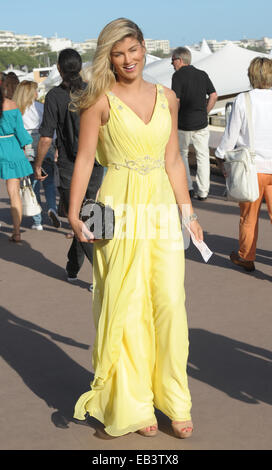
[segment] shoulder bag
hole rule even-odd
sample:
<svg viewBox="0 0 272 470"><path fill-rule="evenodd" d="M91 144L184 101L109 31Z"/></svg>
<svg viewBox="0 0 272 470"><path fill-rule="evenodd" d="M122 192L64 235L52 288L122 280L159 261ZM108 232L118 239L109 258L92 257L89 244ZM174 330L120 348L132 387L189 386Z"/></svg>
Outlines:
<svg viewBox="0 0 272 470"><path fill-rule="evenodd" d="M250 97L248 91L245 93L246 113L249 132L249 147L239 147L225 153L224 167L226 174L226 179L227 199L238 202L255 202L259 197L259 190L258 179L255 162L255 152L253 142L253 136L252 113Z"/></svg>
<svg viewBox="0 0 272 470"><path fill-rule="evenodd" d="M21 178L21 186L20 191L22 202L22 211L23 215L28 216L33 216L41 213L42 210L40 205L39 205L37 201L36 196L32 187L30 179L28 176Z"/></svg>

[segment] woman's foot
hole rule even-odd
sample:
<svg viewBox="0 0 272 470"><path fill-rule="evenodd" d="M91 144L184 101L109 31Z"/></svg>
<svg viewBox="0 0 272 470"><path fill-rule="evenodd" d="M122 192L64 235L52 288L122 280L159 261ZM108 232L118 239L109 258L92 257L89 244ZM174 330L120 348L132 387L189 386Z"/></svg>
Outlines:
<svg viewBox="0 0 272 470"><path fill-rule="evenodd" d="M191 437L193 432L193 425L192 421L172 421L172 426L174 433L176 436L177 437L183 439Z"/></svg>
<svg viewBox="0 0 272 470"><path fill-rule="evenodd" d="M9 241L16 243L20 243L21 241L21 237L20 233L13 233L9 239Z"/></svg>
<svg viewBox="0 0 272 470"><path fill-rule="evenodd" d="M156 425L158 424L154 425L139 429L137 432L141 435L147 437L152 437L156 435L158 431L158 426Z"/></svg>

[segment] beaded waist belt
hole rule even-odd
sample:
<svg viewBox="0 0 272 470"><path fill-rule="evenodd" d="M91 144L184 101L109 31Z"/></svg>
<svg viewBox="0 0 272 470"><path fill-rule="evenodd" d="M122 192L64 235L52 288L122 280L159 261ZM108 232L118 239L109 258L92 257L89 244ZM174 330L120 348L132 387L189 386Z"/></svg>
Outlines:
<svg viewBox="0 0 272 470"><path fill-rule="evenodd" d="M13 134L9 134L11 135L0 136L0 140L2 138L7 138L12 137L15 135Z"/></svg>
<svg viewBox="0 0 272 470"><path fill-rule="evenodd" d="M112 162L107 165L110 167L112 167L118 170L122 167L135 171L142 175L143 175L147 174L156 169L165 167L165 163L164 159L154 159L149 156L144 156L146 157L136 159L134 160L124 160L124 162Z"/></svg>

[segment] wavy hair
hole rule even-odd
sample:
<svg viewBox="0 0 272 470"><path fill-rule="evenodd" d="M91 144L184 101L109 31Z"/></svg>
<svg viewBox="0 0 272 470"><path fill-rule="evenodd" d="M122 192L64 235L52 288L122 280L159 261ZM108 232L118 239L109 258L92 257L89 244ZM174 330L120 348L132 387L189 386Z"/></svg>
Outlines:
<svg viewBox="0 0 272 470"><path fill-rule="evenodd" d="M252 88L267 89L272 88L272 60L268 58L264 57L255 57L251 62L248 71L248 75L250 83Z"/></svg>
<svg viewBox="0 0 272 470"><path fill-rule="evenodd" d="M142 45L144 39L143 34L139 27L131 20L124 18L119 18L107 24L103 29L98 37L97 46L92 65L85 73L87 85L84 91L75 93L72 96L72 101L70 109L74 111L83 111L91 106L104 94L111 89L116 81L116 77L114 73L111 61L111 52L116 43L128 37L133 37L139 41Z"/></svg>
<svg viewBox="0 0 272 470"><path fill-rule="evenodd" d="M23 115L28 107L35 101L37 89L38 89L38 85L37 83L33 81L23 80L24 81L20 82L15 91L13 98L22 114Z"/></svg>

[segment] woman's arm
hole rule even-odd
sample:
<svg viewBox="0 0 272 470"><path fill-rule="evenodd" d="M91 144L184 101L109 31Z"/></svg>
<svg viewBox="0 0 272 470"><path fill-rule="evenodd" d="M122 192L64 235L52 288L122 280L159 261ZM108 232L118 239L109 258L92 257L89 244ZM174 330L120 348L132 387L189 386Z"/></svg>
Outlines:
<svg viewBox="0 0 272 470"><path fill-rule="evenodd" d="M242 127L243 119L242 111L241 106L241 100L245 98L238 94L238 97L234 100L229 118L223 135L219 145L216 150L215 153L216 158L223 160L225 156L225 152L234 149L237 143L240 133Z"/></svg>
<svg viewBox="0 0 272 470"><path fill-rule="evenodd" d="M172 125L170 137L166 148L165 161L165 166L178 206L184 217L186 211L186 217L191 216L194 212L189 194L186 173L185 167L182 158L180 154L178 138L178 106L176 96L174 92L166 88L165 89L165 93L168 100L172 121ZM198 241L203 240L203 231L197 220L190 220L190 228Z"/></svg>
<svg viewBox="0 0 272 470"><path fill-rule="evenodd" d="M104 101L101 100L83 112L80 118L80 128L77 154L72 177L70 189L70 197L68 218L74 232L78 239L83 242L89 241L83 236L82 231L84 224L79 218L80 209L82 204L93 169L98 139L99 129L101 125Z"/></svg>

